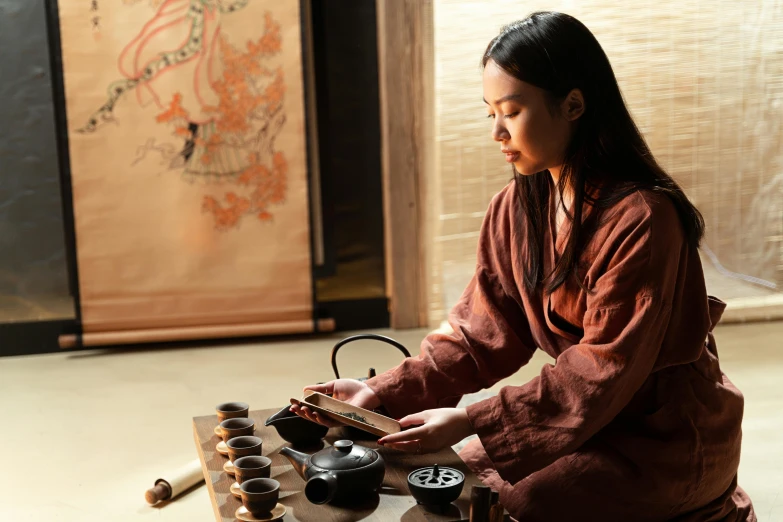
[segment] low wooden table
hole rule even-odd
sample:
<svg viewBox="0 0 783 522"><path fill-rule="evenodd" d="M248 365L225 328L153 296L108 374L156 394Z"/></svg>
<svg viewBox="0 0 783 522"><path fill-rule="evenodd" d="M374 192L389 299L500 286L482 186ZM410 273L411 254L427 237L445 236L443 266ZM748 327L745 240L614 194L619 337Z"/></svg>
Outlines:
<svg viewBox="0 0 783 522"><path fill-rule="evenodd" d="M249 416L256 421L256 433L263 441L263 454L272 460L271 476L280 482L280 503L286 506L285 521L317 522L368 521L388 522L401 520L406 522L421 521L459 521L468 519L471 489L473 485L479 485L480 481L464 464L451 447L435 454L410 455L387 448L379 448L371 434L367 440L355 439L357 444L378 450L385 460L387 468L383 485L379 494L360 502L343 505L316 505L309 502L304 495L305 482L294 470L287 459L278 453L286 443L273 427L264 427L264 421L279 409L250 411ZM213 431L218 422L217 415L194 417L193 422L195 440L217 522L228 522L236 520L234 514L242 502L230 493L229 488L235 479L223 472L223 465L228 459L216 451L216 445L221 440ZM432 512L417 503L408 490L407 475L416 469L437 464L458 469L465 474L466 480L461 496L445 513ZM326 440L329 444L346 436L343 428L329 430Z"/></svg>

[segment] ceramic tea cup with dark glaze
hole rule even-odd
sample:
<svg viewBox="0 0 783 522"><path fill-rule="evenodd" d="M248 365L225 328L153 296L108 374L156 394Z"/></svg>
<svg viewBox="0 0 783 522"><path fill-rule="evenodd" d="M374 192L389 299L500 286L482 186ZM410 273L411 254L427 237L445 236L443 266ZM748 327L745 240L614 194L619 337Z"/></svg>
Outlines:
<svg viewBox="0 0 783 522"><path fill-rule="evenodd" d="M240 436L231 439L226 442L229 458L232 463L241 457L248 456L262 456L262 439L255 436Z"/></svg>
<svg viewBox="0 0 783 522"><path fill-rule="evenodd" d="M248 436L254 434L255 426L255 422L253 419L240 417L227 419L220 423L220 432L224 442L228 442L231 439L241 436Z"/></svg>
<svg viewBox="0 0 783 522"><path fill-rule="evenodd" d="M243 482L240 487L242 502L244 506L254 517L263 518L271 512L277 504L279 497L279 493L280 483L276 480L268 478L254 478Z"/></svg>
<svg viewBox="0 0 783 522"><path fill-rule="evenodd" d="M233 462L235 474L236 482L241 485L245 481L257 478L270 478L271 474L271 465L272 461L268 457L260 456L246 456L238 458Z"/></svg>
<svg viewBox="0 0 783 522"><path fill-rule="evenodd" d="M242 402L226 402L228 403L223 403L216 406L216 410L219 423L220 423L227 419L234 418L241 418L239 417L248 418L249 404Z"/></svg>

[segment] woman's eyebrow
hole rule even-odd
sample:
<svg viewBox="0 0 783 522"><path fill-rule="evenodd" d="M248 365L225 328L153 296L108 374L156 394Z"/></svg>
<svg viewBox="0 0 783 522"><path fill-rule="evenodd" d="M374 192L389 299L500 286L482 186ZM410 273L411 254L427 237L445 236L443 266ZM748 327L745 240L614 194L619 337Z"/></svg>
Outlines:
<svg viewBox="0 0 783 522"><path fill-rule="evenodd" d="M523 98L523 96L519 94L512 94L501 97L500 99L496 100L494 104L496 105L510 100L518 100ZM482 98L485 104L489 104L486 99Z"/></svg>

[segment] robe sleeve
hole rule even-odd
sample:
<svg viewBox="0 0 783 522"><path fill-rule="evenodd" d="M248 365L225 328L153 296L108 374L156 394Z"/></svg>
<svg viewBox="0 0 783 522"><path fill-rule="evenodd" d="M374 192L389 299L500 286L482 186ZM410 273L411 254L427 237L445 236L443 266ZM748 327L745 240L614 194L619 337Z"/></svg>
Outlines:
<svg viewBox="0 0 783 522"><path fill-rule="evenodd" d="M681 253L684 247L682 231L673 209L661 208L659 218L648 209L616 225L610 240L603 247L605 264L587 297L587 310L583 319L584 334L579 343L568 348L557 359L555 365L546 364L538 376L523 386L504 387L496 397L472 405L467 408L468 416L486 451L502 478L513 484L574 451L618 415L649 376L659 353L669 320Z"/></svg>
<svg viewBox="0 0 783 522"><path fill-rule="evenodd" d="M500 380L512 374L529 361L536 348L513 280L509 247L511 231L509 201L513 201L513 194L508 194L508 187L493 199L481 228L475 274L449 316L453 334L432 333L423 340L419 356L405 359L400 365L367 381L391 416L397 418L428 409L456 406L462 395L490 387Z"/></svg>

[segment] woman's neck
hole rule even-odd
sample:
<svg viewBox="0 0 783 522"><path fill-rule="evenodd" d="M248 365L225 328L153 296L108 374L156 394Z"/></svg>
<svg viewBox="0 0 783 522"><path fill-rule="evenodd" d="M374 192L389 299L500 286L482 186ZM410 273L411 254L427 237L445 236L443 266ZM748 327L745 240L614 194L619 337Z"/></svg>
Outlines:
<svg viewBox="0 0 783 522"><path fill-rule="evenodd" d="M567 208L569 208L573 200L573 191L570 185L563 187L562 201L563 205ZM558 187L559 182L562 171L562 165L548 169L551 179L553 183L552 187ZM560 196L558 192L558 203L560 203Z"/></svg>

